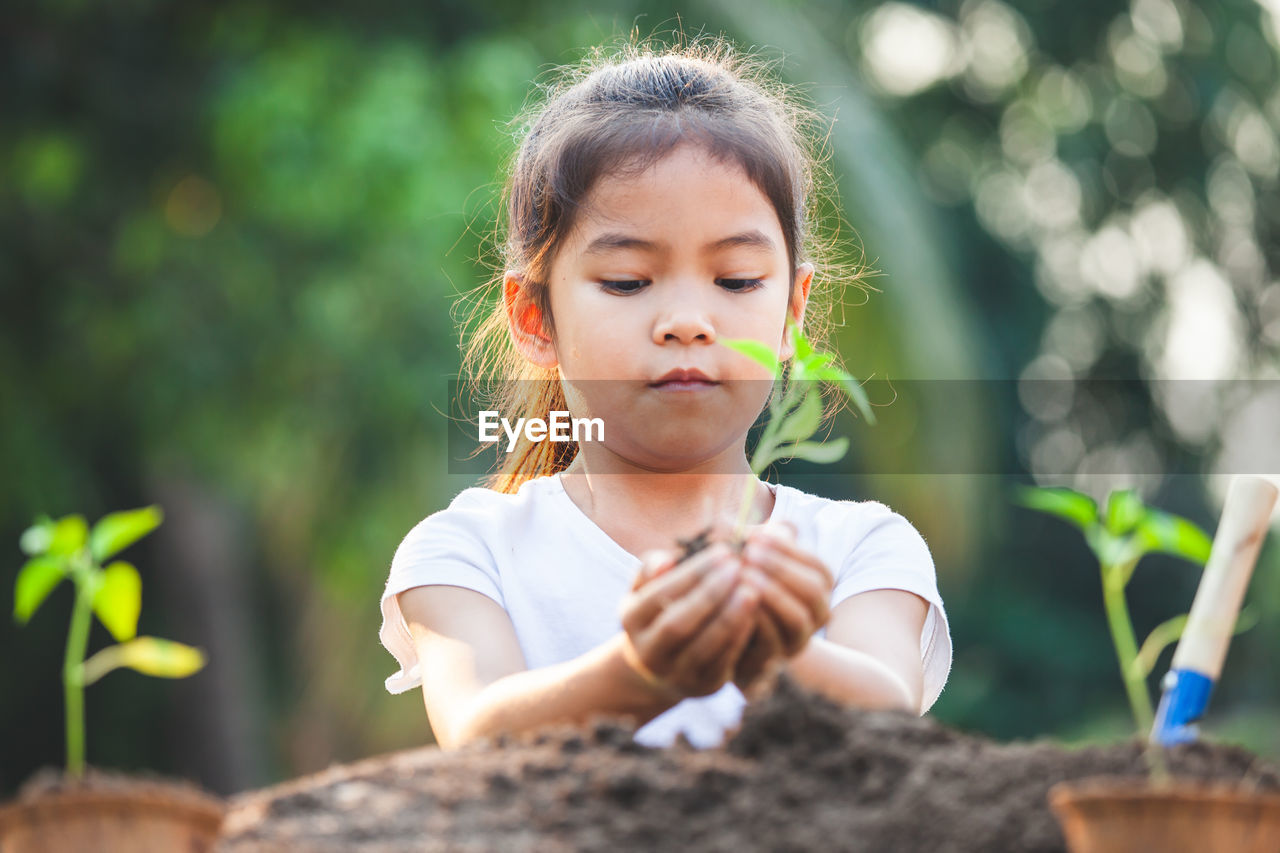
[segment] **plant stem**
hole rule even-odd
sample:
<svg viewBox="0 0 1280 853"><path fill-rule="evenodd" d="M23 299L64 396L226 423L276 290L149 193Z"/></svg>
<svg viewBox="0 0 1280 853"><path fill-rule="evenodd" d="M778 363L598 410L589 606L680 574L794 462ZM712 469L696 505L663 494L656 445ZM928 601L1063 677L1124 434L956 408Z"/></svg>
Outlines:
<svg viewBox="0 0 1280 853"><path fill-rule="evenodd" d="M1139 734L1144 737L1149 733L1153 724L1154 714L1144 678L1135 670L1134 663L1137 657L1138 650L1125 597L1123 580L1129 574L1127 565L1103 566L1102 574L1105 609L1122 676Z"/></svg>
<svg viewBox="0 0 1280 853"><path fill-rule="evenodd" d="M67 772L74 777L82 776L84 769L85 741L82 668L87 648L91 616L92 583L88 568L73 562L72 571L76 594L64 661L63 674L66 716Z"/></svg>
<svg viewBox="0 0 1280 853"><path fill-rule="evenodd" d="M734 531L734 540L740 540L753 502L755 482L768 463L770 456L773 452L780 420L774 413L771 406L771 415L752 455L750 466L753 476L749 477L745 486ZM779 405L781 411L785 413L790 402L792 395L789 388Z"/></svg>
<svg viewBox="0 0 1280 853"><path fill-rule="evenodd" d="M1158 788L1166 786L1170 780L1170 774L1164 756L1164 747L1159 743L1148 740L1143 754L1148 770L1148 777L1154 787Z"/></svg>

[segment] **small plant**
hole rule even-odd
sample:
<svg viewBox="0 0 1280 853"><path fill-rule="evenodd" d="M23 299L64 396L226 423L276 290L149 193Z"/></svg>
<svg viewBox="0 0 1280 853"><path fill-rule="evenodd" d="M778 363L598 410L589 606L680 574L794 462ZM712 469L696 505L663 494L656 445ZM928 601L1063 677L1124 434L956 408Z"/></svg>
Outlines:
<svg viewBox="0 0 1280 853"><path fill-rule="evenodd" d="M1134 490L1117 490L1110 493L1103 512L1089 496L1070 489L1019 487L1016 498L1023 506L1062 518L1081 530L1100 566L1105 610L1122 677L1137 728L1143 737L1150 731L1155 717L1146 681L1163 650L1180 638L1187 622L1187 614L1176 616L1155 627L1139 648L1137 644L1124 592L1140 559L1148 553L1163 552L1187 559L1203 567L1210 554L1212 540L1201 528L1186 519L1146 506ZM1236 633L1248 628L1257 617L1248 611L1237 622Z"/></svg>
<svg viewBox="0 0 1280 853"><path fill-rule="evenodd" d="M136 636L141 604L141 580L136 567L119 559L102 568L101 563L154 530L163 521L160 509L154 506L109 514L98 521L90 531L82 515L68 515L56 521L43 515L21 535L20 547L30 558L18 573L15 589L14 617L23 625L64 577L74 581L76 592L63 667L66 720L67 773L75 777L83 775L85 743L82 689L115 668L129 667L148 675L173 678L190 676L205 665L202 651L180 643L147 636ZM85 661L92 612L119 643L104 648Z"/></svg>
<svg viewBox="0 0 1280 853"><path fill-rule="evenodd" d="M816 442L808 440L821 426L823 409L819 381L835 384L853 401L870 424L876 423L865 391L849 374L832 365L834 354L815 351L790 316L786 325L794 345L790 381L784 393L771 398L769 418L748 464L758 478L775 460L801 458L821 464L833 463L845 456L850 440L845 436L829 442ZM758 362L771 371L775 382L783 377L784 367L771 348L762 342L749 339L726 339L720 343ZM751 505L752 489L746 488L735 530L735 538L739 538Z"/></svg>

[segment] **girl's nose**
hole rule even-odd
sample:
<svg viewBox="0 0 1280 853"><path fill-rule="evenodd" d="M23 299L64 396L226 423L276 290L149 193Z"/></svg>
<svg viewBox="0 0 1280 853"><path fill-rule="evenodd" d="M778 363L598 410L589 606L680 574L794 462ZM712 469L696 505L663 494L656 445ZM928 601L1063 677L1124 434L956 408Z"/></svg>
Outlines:
<svg viewBox="0 0 1280 853"><path fill-rule="evenodd" d="M706 314L689 306L671 312L658 320L653 329L654 342L660 344L673 340L684 344L701 343L709 344L715 342L716 338L714 327Z"/></svg>

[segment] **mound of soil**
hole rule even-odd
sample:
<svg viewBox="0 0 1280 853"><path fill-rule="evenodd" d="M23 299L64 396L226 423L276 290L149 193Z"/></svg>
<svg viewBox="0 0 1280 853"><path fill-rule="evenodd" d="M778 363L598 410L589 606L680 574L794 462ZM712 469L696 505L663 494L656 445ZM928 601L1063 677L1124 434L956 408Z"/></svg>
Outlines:
<svg viewBox="0 0 1280 853"><path fill-rule="evenodd" d="M366 760L233 798L219 849L223 853L277 850L639 850L662 849L807 851L811 850L1060 851L1065 845L1045 800L1048 788L1059 781L1097 775L1143 776L1146 770L1141 742L1071 750L1046 742L1003 744L951 730L931 720L900 713L866 712L843 708L783 678L772 694L747 706L740 729L722 750L697 750L685 743L655 751L632 741L633 728L603 720L582 728L557 727L518 737L502 737L446 753L433 746ZM1174 776L1235 782L1270 791L1280 790L1280 769L1237 747L1199 743L1168 750L1167 760Z"/></svg>

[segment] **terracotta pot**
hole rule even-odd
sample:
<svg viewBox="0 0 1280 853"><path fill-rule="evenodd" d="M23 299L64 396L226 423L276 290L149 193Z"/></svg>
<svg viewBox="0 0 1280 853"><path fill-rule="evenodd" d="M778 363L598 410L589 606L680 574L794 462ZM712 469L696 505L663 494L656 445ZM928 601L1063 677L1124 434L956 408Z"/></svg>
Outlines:
<svg viewBox="0 0 1280 853"><path fill-rule="evenodd" d="M153 782L105 787L66 785L54 790L19 796L19 800L0 806L0 853L60 853L64 851L154 853L211 851L218 837L225 809L222 801L189 788Z"/></svg>
<svg viewBox="0 0 1280 853"><path fill-rule="evenodd" d="M1071 853L1105 853L1142 850L1176 853L1183 851L1220 851L1274 853L1280 850L1280 794L1255 792L1235 786L1178 780L1157 788L1144 779L1095 778L1059 783L1048 790L1049 805L1061 827Z"/></svg>

